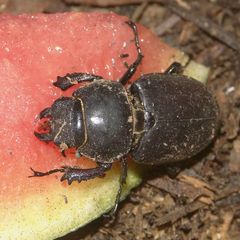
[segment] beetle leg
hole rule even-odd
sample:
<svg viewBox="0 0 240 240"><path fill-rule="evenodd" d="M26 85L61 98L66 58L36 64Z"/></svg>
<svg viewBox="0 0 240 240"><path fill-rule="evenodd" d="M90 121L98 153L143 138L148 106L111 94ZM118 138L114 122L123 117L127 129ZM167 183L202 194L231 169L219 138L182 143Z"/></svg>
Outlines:
<svg viewBox="0 0 240 240"><path fill-rule="evenodd" d="M128 167L127 163L127 159L128 158L124 157L120 160L121 167L121 171L119 181L119 187L116 197L114 206L110 211L109 213L104 215L106 217L110 217L114 215L117 209L120 199L122 191L123 186L126 182Z"/></svg>
<svg viewBox="0 0 240 240"><path fill-rule="evenodd" d="M133 29L135 45L137 50L137 59L129 66L127 70L124 74L118 81L124 85L127 83L136 71L139 64L141 63L142 59L145 56L142 53L139 42L139 38L136 25L131 21L127 21L129 22L125 22L131 27L132 31Z"/></svg>
<svg viewBox="0 0 240 240"><path fill-rule="evenodd" d="M101 76L93 75L94 74L82 73L73 73L69 74L69 73L62 77L58 76L57 79L57 81L53 83L53 85L63 90L66 90L72 86L83 82L87 82L96 80L103 79Z"/></svg>
<svg viewBox="0 0 240 240"><path fill-rule="evenodd" d="M59 172L63 172L64 174L61 178L60 180L62 181L67 180L67 181L69 185L74 181L78 181L79 183L84 180L86 181L87 180L95 178L104 176L105 172L111 168L112 167L112 163L98 163L99 166L95 168L87 169L81 169L77 167L75 167L63 166L62 168L58 169L54 169L47 172L40 172L36 171L31 168L32 172L33 170L33 175L28 177L40 177L50 175Z"/></svg>
<svg viewBox="0 0 240 240"><path fill-rule="evenodd" d="M169 75L176 74L181 74L183 70L182 65L178 62L174 62L165 70L164 74L171 74Z"/></svg>
<svg viewBox="0 0 240 240"><path fill-rule="evenodd" d="M87 169L83 169L65 166L63 168L65 169L65 173L64 174L61 178L61 181L67 180L67 181L69 185L74 181L78 181L79 183L84 180L87 180L95 178L104 176L105 172L105 171L109 170L112 166L112 163L98 163L99 166L95 168Z"/></svg>
<svg viewBox="0 0 240 240"><path fill-rule="evenodd" d="M41 177L53 174L59 172L65 172L65 169L63 168L57 169L53 169L47 172L42 172L36 171L32 168L30 168L33 173L33 175L27 177L30 177L28 178L33 177Z"/></svg>
<svg viewBox="0 0 240 240"><path fill-rule="evenodd" d="M171 166L167 166L165 167L167 174L170 178L176 178L178 174L182 171L182 169L179 164L174 163L176 164L176 166L172 165Z"/></svg>

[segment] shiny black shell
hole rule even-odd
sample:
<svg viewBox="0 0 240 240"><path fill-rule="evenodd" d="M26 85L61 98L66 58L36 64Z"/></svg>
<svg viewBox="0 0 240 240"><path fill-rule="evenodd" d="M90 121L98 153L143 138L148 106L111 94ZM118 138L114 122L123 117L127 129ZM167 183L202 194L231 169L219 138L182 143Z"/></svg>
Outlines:
<svg viewBox="0 0 240 240"><path fill-rule="evenodd" d="M131 93L141 102L145 110L144 132L140 140L131 153L135 161L139 163L154 165L179 161L190 157L196 154L206 147L211 141L215 135L218 125L218 108L215 100L211 94L203 84L191 78L185 76L164 74L151 74L144 75L135 82L133 84L130 89Z"/></svg>
<svg viewBox="0 0 240 240"><path fill-rule="evenodd" d="M132 133L133 129L131 105L128 100L127 93L123 85L115 81L101 80L92 82L82 88L77 89L73 94L73 98L78 98L82 101L83 109L84 122L86 125L86 141L78 149L79 153L88 157L98 162L102 162L106 163L115 161L119 159L130 151L132 144Z"/></svg>

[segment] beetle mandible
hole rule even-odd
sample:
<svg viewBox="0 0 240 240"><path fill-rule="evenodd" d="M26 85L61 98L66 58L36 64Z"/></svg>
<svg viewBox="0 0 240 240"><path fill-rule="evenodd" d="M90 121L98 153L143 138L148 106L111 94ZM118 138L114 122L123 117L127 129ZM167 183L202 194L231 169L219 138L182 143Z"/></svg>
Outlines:
<svg viewBox="0 0 240 240"><path fill-rule="evenodd" d="M46 133L34 132L37 138L45 142L53 141L61 150L63 154L67 148L75 148L77 155L88 157L97 163L97 167L90 169L83 169L67 166L45 172L39 172L32 169L33 173L32 177L40 177L59 172L64 173L60 181L67 180L69 185L74 181L89 180L103 175L107 170L111 169L113 163L117 161L121 163L120 185L116 198L115 206L112 212L116 210L124 183L127 175L127 161L126 157L129 153L137 163L153 165L175 162L192 157L205 148L212 140L216 134L218 123L218 107L214 98L204 85L196 80L180 74L181 65L175 62L163 73L152 73L143 75L127 88L125 86L135 72L143 57L139 42L138 32L135 23L127 21L134 34L134 40L137 51L137 58L128 68L123 76L117 81L106 80L102 77L87 73L72 73L62 77L57 77L57 81L52 84L64 91L77 83L88 82L88 84L75 90L71 97L62 97L58 99L49 107L40 112L39 119L47 118L51 129Z"/></svg>

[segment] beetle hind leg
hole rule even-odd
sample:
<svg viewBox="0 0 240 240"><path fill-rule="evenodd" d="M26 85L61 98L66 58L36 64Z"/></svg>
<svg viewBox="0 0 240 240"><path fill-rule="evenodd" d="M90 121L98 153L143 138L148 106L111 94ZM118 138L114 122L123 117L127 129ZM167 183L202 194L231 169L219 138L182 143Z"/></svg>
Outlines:
<svg viewBox="0 0 240 240"><path fill-rule="evenodd" d="M104 215L106 217L110 217L114 216L115 213L117 209L120 199L123 187L123 186L126 182L128 166L127 163L127 159L128 158L124 157L120 160L121 167L121 171L119 181L119 187L116 197L114 206L110 211L109 213Z"/></svg>

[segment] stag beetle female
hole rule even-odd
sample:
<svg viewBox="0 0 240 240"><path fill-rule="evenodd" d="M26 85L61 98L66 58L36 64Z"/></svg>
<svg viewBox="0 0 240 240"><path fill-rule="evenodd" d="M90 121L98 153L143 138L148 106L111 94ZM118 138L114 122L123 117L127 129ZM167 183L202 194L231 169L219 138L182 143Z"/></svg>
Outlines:
<svg viewBox="0 0 240 240"><path fill-rule="evenodd" d="M127 164L126 157L129 153L136 162L149 165L158 165L183 160L195 155L206 147L214 137L217 129L218 121L218 107L212 95L203 84L191 78L179 74L180 64L175 62L163 73L152 73L143 75L128 88L124 87L135 72L142 60L143 56L139 43L138 32L135 24L130 21L126 23L133 29L135 44L138 54L137 58L129 67L123 76L117 81L104 80L101 76L85 73L74 73L58 78L54 85L60 89L65 90L78 83L89 82L86 86L79 88L73 92L72 97L63 97L56 100L51 107L44 109L39 115L40 119L47 118L51 129L46 133L35 132L36 137L42 141L52 141L64 152L68 148L76 148L77 155L83 155L97 162L98 167L90 169L81 169L74 167L66 166L43 173L33 170L33 177L39 177L59 172L64 173L60 181L67 180L69 185L74 181L87 180L104 175L105 171L111 169L113 162L120 161L121 165L120 185L116 200L114 211L117 206L123 185L127 175Z"/></svg>

